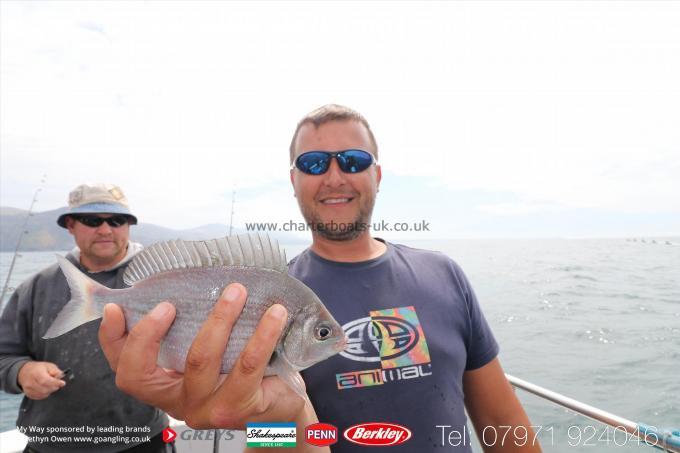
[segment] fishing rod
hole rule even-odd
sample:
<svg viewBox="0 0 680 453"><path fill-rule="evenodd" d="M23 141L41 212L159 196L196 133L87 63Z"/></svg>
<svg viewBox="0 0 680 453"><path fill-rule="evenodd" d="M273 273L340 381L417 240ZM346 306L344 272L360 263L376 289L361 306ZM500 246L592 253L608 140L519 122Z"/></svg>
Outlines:
<svg viewBox="0 0 680 453"><path fill-rule="evenodd" d="M214 429L213 452L214 453L219 453L220 447L220 441L221 431L218 429Z"/></svg>
<svg viewBox="0 0 680 453"><path fill-rule="evenodd" d="M37 200L38 195L42 190L42 185L45 183L47 175L43 175L40 186L36 191L21 229L17 243L15 248L13 257L10 264L5 283L0 296L0 307L1 307L8 289L11 277L16 260L19 255L19 250L23 237L27 232L26 228L28 221L33 214L33 208Z"/></svg>
<svg viewBox="0 0 680 453"><path fill-rule="evenodd" d="M235 183L232 190L231 211L229 225L229 234L227 235L231 236L232 234L232 229L234 213L235 196L236 192L235 187Z"/></svg>
<svg viewBox="0 0 680 453"><path fill-rule="evenodd" d="M660 429L647 424L634 422L560 394L507 374L508 381L514 386L592 419L621 430L644 441L646 445L655 447L669 453L680 453L680 430Z"/></svg>

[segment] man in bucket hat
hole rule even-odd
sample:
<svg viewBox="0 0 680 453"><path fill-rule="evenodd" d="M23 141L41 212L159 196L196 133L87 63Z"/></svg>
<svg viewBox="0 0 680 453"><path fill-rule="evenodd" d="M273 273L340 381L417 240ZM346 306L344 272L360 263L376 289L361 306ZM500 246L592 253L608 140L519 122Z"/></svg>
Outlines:
<svg viewBox="0 0 680 453"><path fill-rule="evenodd" d="M140 249L138 244L129 242L129 225L137 225L137 218L130 212L127 200L119 186L109 184L79 185L69 194L69 209L57 219L58 225L69 230L74 237L77 246L73 253L79 258L81 264L89 271L101 271L114 266L118 267L128 261Z"/></svg>
<svg viewBox="0 0 680 453"><path fill-rule="evenodd" d="M70 292L64 275L55 263L16 288L0 318L0 386L8 393L25 393L16 425L29 436L26 452L96 451L109 452L172 452L175 446L162 442L162 431L168 424L168 417L158 409L141 403L119 391L115 385L115 376L105 359L97 340L99 322L92 322L54 339L43 340L43 336L61 309L70 300ZM68 210L57 219L57 224L72 233L76 246L66 257L91 278L110 288L124 288L123 274L131 258L141 249L142 245L129 241L129 227L138 223L121 189L111 184L78 185L70 194ZM91 436L90 441L82 440L86 436Z"/></svg>

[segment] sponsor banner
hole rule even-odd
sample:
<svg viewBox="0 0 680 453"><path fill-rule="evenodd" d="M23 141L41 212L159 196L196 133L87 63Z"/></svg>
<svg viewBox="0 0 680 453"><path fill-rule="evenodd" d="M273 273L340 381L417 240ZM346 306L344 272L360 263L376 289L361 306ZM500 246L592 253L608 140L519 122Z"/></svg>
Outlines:
<svg viewBox="0 0 680 453"><path fill-rule="evenodd" d="M372 422L368 423L364 423L352 426L344 431L344 437L349 441L359 445L368 446L391 446L403 444L411 438L412 434L409 429L401 425L391 423L377 422Z"/></svg>
<svg viewBox="0 0 680 453"><path fill-rule="evenodd" d="M335 444L338 440L338 429L336 426L326 423L314 423L316 424L308 425L305 429L305 441L312 445L321 447Z"/></svg>
<svg viewBox="0 0 680 453"><path fill-rule="evenodd" d="M269 447L275 448L288 447L292 448L296 447L296 423L248 423L246 426L246 439L247 447L254 447L258 448Z"/></svg>

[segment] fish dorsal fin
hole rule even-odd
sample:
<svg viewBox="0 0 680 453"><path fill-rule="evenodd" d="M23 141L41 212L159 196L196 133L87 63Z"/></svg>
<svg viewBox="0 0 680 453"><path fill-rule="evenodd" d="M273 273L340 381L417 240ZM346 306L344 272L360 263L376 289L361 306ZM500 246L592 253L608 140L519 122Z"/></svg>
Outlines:
<svg viewBox="0 0 680 453"><path fill-rule="evenodd" d="M279 246L278 242L267 235L253 234L243 234L217 239L201 241L193 241L173 240L156 243L138 253L133 259L124 273L124 281L127 286L156 274L172 270L203 267L230 266L257 267L287 273L287 262L284 250Z"/></svg>

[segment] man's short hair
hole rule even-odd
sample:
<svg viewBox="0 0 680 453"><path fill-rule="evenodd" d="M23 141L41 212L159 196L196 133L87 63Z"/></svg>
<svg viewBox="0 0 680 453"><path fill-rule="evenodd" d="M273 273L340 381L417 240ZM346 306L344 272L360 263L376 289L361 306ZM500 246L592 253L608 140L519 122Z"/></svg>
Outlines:
<svg viewBox="0 0 680 453"><path fill-rule="evenodd" d="M358 112L348 107L336 104L327 104L316 109L309 113L304 117L298 123L290 145L290 161L292 165L294 159L296 142L299 131L302 126L309 123L313 124L317 128L326 123L333 121L356 121L362 124L367 130L374 149L375 158L378 159L378 146L372 131L366 119Z"/></svg>

